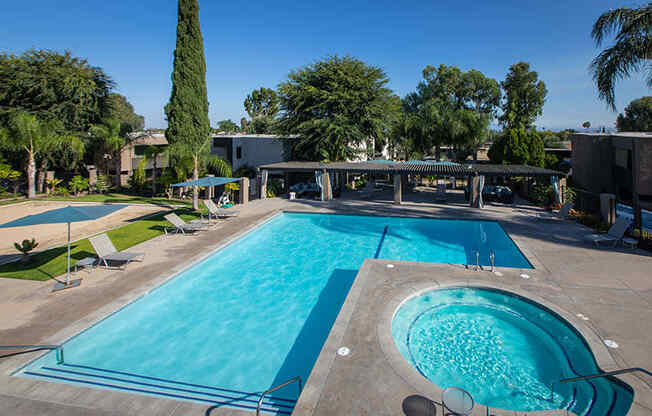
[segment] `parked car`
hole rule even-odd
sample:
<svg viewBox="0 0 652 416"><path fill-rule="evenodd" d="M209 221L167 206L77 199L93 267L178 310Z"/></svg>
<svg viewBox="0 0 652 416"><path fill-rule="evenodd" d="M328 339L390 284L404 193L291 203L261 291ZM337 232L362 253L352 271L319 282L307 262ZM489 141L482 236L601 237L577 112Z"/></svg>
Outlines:
<svg viewBox="0 0 652 416"><path fill-rule="evenodd" d="M316 183L299 183L290 187L290 192L295 192L297 197L311 197L320 195L320 190Z"/></svg>
<svg viewBox="0 0 652 416"><path fill-rule="evenodd" d="M514 195L509 187L503 186L485 185L482 192L483 201L487 202L490 201L494 201L503 203L508 204L512 204L514 201ZM468 184L465 190L465 199L469 201L470 195L470 189Z"/></svg>

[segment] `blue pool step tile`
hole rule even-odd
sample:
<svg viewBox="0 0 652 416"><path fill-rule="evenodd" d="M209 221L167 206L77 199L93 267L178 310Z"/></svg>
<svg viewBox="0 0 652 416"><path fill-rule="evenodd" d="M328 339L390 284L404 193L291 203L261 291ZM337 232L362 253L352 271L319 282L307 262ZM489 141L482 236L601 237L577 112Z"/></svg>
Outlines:
<svg viewBox="0 0 652 416"><path fill-rule="evenodd" d="M175 381L83 366L63 364L51 367L44 366L36 370L24 371L24 375L50 381L56 381L117 390L148 395L152 395L219 405L226 405L246 409L255 410L260 397L260 393L249 393L215 387ZM291 414L297 400L265 396L261 410L277 414Z"/></svg>

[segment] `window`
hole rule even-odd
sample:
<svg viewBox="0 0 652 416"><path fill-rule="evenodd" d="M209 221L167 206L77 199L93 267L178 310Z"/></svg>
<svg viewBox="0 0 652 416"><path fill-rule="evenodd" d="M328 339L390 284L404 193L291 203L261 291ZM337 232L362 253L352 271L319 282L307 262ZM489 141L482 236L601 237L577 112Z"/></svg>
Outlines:
<svg viewBox="0 0 652 416"><path fill-rule="evenodd" d="M237 146L236 151L236 157L237 159L241 159L242 157L242 148L241 146Z"/></svg>
<svg viewBox="0 0 652 416"><path fill-rule="evenodd" d="M145 149L148 147L144 145L136 145L134 148L135 155L138 156L144 156L145 152Z"/></svg>

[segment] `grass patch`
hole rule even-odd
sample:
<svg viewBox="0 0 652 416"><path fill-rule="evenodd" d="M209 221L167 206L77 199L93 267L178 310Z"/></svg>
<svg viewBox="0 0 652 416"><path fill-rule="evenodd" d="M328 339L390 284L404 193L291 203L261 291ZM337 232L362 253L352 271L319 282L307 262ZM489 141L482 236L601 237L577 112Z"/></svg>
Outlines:
<svg viewBox="0 0 652 416"><path fill-rule="evenodd" d="M67 246L53 248L33 255L29 263L14 262L0 266L0 277L44 281L66 273L67 265ZM121 251L165 233L164 227L171 227L170 223L162 217L168 213L161 213L146 219L141 220L107 232L117 250ZM76 262L86 257L97 256L87 238L71 244L71 270ZM187 209L178 209L174 211L186 221L199 218L199 214ZM66 233L66 224L62 224L62 233Z"/></svg>
<svg viewBox="0 0 652 416"><path fill-rule="evenodd" d="M28 199L24 198L15 198L11 199L7 199L2 201L0 201L0 206L10 205L13 204L26 201Z"/></svg>
<svg viewBox="0 0 652 416"><path fill-rule="evenodd" d="M160 205L168 205L172 204L189 206L193 203L191 201L175 199L168 199L164 197L147 197L135 195L130 195L115 193L109 193L105 194L92 194L75 197L56 196L39 198L34 200L57 201L86 202L111 203L138 203Z"/></svg>

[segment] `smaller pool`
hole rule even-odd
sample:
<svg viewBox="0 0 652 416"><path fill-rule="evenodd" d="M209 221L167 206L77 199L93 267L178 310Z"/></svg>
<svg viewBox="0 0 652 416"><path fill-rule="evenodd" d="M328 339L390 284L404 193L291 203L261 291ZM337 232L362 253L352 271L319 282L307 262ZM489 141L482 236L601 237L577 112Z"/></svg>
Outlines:
<svg viewBox="0 0 652 416"><path fill-rule="evenodd" d="M633 402L632 388L613 379L597 379L573 383L557 383L560 379L599 372L594 357L580 334L554 312L521 297L497 290L478 288L453 288L431 291L409 299L397 310L392 323L392 335L401 354L420 374L442 388L457 386L469 391L476 402L494 408L522 411L568 409L579 415L625 415Z"/></svg>

